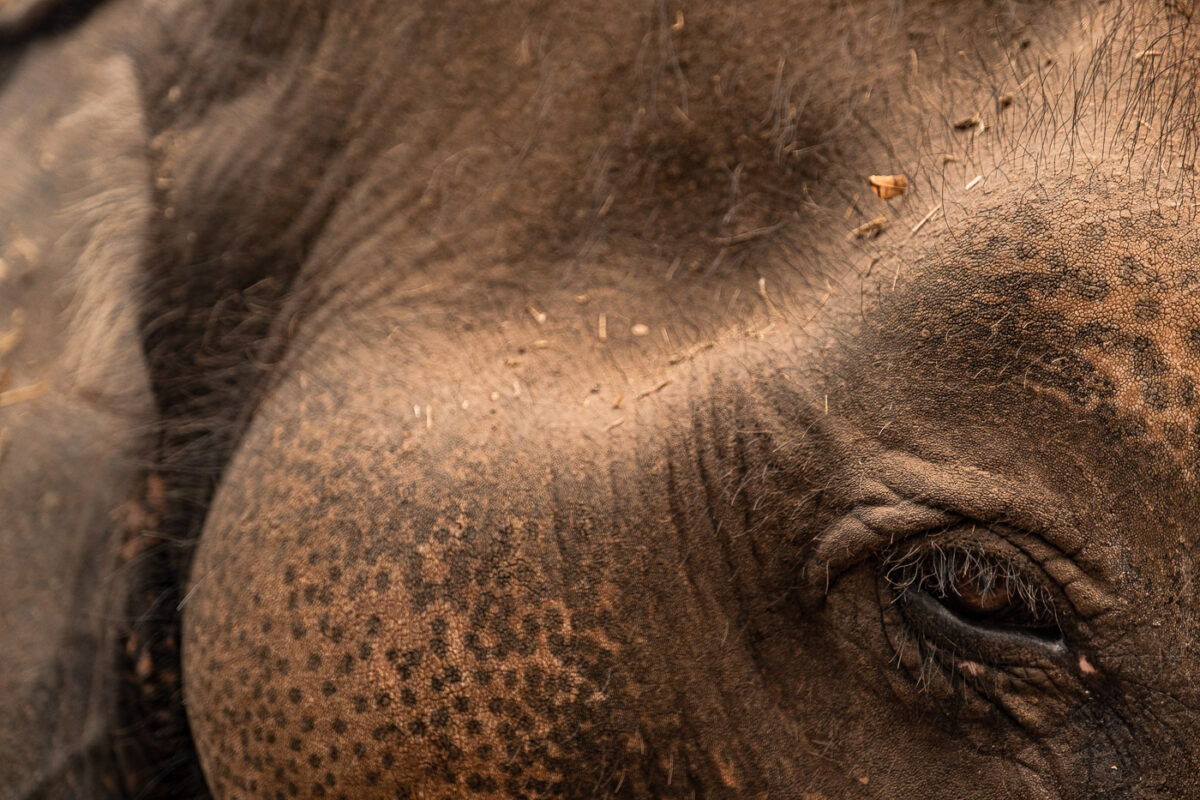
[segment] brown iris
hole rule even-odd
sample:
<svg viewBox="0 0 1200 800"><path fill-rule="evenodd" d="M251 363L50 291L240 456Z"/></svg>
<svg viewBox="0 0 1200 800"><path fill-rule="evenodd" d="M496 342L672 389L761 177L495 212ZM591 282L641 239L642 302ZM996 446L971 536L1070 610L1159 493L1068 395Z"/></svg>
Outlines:
<svg viewBox="0 0 1200 800"><path fill-rule="evenodd" d="M948 587L938 586L939 582L931 576L926 578L925 585L927 590L945 604L953 606L970 616L988 618L1023 605L1010 586L1010 581L1004 577L994 580L986 580L980 575L961 570L955 576Z"/></svg>

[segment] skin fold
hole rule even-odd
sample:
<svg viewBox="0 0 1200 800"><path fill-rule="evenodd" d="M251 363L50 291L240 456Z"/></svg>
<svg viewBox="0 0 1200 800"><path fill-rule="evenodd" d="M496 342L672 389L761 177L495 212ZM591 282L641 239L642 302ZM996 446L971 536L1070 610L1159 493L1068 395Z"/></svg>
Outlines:
<svg viewBox="0 0 1200 800"><path fill-rule="evenodd" d="M1189 2L886 2L397 2L115 0L90 4L18 3L3 13L0 151L16 164L0 191L0 500L0 639L13 664L0 675L2 797L427 798L1180 798L1200 793L1196 586L1200 246L1196 232L1197 35ZM902 195L877 196L870 176L906 176Z"/></svg>

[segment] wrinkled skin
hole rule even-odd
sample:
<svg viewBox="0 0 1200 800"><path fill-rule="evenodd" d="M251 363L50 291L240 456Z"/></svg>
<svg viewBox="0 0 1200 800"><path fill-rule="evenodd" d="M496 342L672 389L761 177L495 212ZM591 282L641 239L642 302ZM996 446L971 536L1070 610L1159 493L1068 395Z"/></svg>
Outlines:
<svg viewBox="0 0 1200 800"><path fill-rule="evenodd" d="M1196 587L1200 245L1196 232L1197 47L1189 3L779 2L436 3L125 0L60 8L38 0L4 5L0 148L8 168L0 193L0 644L0 794L6 797L347 797L1181 798L1200 794L1200 662ZM887 202L870 192L868 174L907 174L908 192ZM850 232L882 215L884 231Z"/></svg>

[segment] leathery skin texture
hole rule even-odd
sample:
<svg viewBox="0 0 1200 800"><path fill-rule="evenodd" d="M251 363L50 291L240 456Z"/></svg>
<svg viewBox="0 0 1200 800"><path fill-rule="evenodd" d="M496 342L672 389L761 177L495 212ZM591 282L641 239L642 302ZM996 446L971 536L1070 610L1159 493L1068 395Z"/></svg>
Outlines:
<svg viewBox="0 0 1200 800"><path fill-rule="evenodd" d="M0 651L12 654L0 678L0 797L395 798L1181 798L1200 794L1200 661L1196 585L1200 258L1195 177L1200 112L1194 8L1183 0L814 2L240 0L27 0L0 9L0 149L14 165L0 192Z"/></svg>

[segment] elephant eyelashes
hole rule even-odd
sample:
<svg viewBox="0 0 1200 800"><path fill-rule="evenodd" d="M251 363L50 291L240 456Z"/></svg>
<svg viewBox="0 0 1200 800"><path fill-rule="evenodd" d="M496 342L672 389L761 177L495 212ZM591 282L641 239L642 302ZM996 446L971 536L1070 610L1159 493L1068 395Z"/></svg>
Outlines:
<svg viewBox="0 0 1200 800"><path fill-rule="evenodd" d="M963 619L981 624L1036 631L1054 627L1052 608L1042 592L1032 585L1009 564L1000 564L986 557L960 551L941 552L929 567L929 572L922 575L921 589Z"/></svg>
<svg viewBox="0 0 1200 800"><path fill-rule="evenodd" d="M903 616L926 650L939 656L939 660L955 662L967 658L971 664L1020 664L1056 658L1066 651L1052 594L1043 581L1029 574L1036 571L1018 553L995 555L965 544L948 546L927 541L901 553L895 553L885 561L884 577Z"/></svg>

